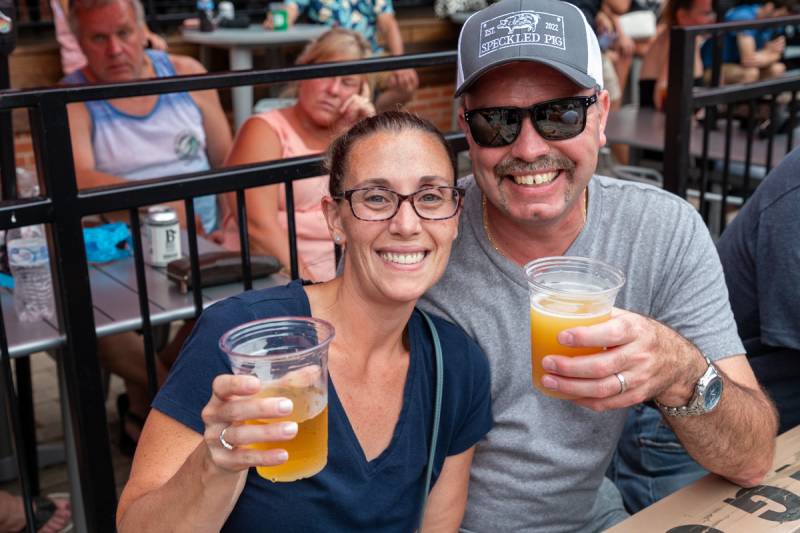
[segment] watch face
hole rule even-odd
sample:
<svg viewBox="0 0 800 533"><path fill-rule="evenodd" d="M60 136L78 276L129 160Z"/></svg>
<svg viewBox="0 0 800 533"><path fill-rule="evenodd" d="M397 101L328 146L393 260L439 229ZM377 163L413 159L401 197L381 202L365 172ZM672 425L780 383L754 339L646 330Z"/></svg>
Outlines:
<svg viewBox="0 0 800 533"><path fill-rule="evenodd" d="M706 411L712 411L720 399L722 391L722 380L718 379L714 379L706 388L704 396L704 407Z"/></svg>

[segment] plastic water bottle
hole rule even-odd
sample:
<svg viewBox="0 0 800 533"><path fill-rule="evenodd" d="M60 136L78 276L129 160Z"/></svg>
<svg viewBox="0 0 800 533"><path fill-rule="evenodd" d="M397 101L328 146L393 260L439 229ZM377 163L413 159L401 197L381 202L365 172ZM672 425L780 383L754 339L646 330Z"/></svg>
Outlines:
<svg viewBox="0 0 800 533"><path fill-rule="evenodd" d="M14 290L13 297L15 310L21 322L32 322L47 318L54 318L54 303L52 282L45 230L41 224L8 230L5 237L9 268L14 279ZM30 197L38 195L38 185L33 175L21 169L17 169L19 197Z"/></svg>
<svg viewBox="0 0 800 533"><path fill-rule="evenodd" d="M20 321L25 322L33 322L46 318L53 318L54 310L53 288L50 269L50 264L44 228L40 225L9 229L6 239L9 266L14 280L14 290L13 295L14 307Z"/></svg>

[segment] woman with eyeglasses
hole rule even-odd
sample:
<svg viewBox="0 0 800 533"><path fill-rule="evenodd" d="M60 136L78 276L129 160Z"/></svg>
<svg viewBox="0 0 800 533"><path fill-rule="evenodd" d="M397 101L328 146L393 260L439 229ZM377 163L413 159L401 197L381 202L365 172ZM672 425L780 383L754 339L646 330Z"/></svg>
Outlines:
<svg viewBox="0 0 800 533"><path fill-rule="evenodd" d="M139 444L129 480L121 498L117 518L120 532L189 529L194 531L412 531L457 531L463 514L474 447L492 426L488 365L479 347L458 327L432 316L441 345L443 382L437 445L433 454L431 491L423 510L423 498L435 409L436 371L432 333L415 303L443 274L457 230L464 190L455 186L456 163L444 138L429 122L404 112L390 112L363 120L334 142L329 151L330 195L323 199L323 210L332 238L345 248L342 273L330 282L306 286L298 280L284 287L244 293L211 306L203 314L156 399ZM282 464L287 458L284 450L256 451L245 447L255 442L282 442L296 437L299 428L292 422L243 426L242 420L286 417L285 398L257 398L258 382L250 376L235 376L217 343L222 334L238 324L274 316L311 316L330 322L337 332L329 348L328 418L329 438L327 467L313 477L289 483L271 483L258 476L252 466Z"/></svg>

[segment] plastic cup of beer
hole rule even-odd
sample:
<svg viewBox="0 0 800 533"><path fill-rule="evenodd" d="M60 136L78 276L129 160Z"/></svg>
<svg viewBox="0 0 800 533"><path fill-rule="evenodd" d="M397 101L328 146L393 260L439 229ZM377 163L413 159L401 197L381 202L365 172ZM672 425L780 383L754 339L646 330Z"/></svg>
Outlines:
<svg viewBox="0 0 800 533"><path fill-rule="evenodd" d="M618 291L625 283L625 275L614 266L590 258L561 256L537 259L525 265L524 269L528 282L530 294L530 312L532 379L535 387L545 394L556 398L569 399L573 396L545 388L541 383L541 378L545 373L542 364L543 356L550 355L580 356L601 352L605 347L583 347L579 348L564 346L556 340L561 331L575 327L592 325L608 320Z"/></svg>
<svg viewBox="0 0 800 533"><path fill-rule="evenodd" d="M334 336L334 327L326 321L307 317L280 317L245 323L225 333L218 343L228 357L235 375L255 375L261 381L261 389L258 395L262 397L284 397L292 400L294 406L291 414L282 418L246 420L244 424L265 424L292 421L298 423L298 433L292 440L248 445L257 450L284 449L288 452L288 461L278 466L257 466L257 472L261 477L274 482L288 482L310 477L321 471L327 463L328 441L328 381L327 358L329 344Z"/></svg>

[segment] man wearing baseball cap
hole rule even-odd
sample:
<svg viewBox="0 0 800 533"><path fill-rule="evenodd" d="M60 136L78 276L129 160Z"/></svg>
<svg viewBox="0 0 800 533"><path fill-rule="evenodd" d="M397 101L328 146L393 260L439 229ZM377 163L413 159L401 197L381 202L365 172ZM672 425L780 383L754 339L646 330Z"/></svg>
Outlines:
<svg viewBox="0 0 800 533"><path fill-rule="evenodd" d="M603 89L601 56L596 37L580 11L571 4L555 0L503 0L473 15L463 26L459 41L456 96L461 96L459 119L467 138L474 176L466 179L467 192L460 230L445 277L426 296L428 308L458 323L479 342L491 360L494 429L478 444L472 469L468 505L462 526L464 531L505 531L580 532L602 531L624 516L603 498L604 473L619 439L629 406L653 399L690 454L704 467L746 487L758 484L772 464L776 426L773 406L760 389L747 362L729 306L721 266L708 231L695 209L677 196L649 186L593 175L602 145L610 98ZM528 283L521 267L535 258L564 255L589 257L619 267L627 277L610 320L602 324L565 330L557 337L561 345L576 347L606 346L601 352L576 359L554 354L544 357L543 387L579 398L565 401L541 393L531 385Z"/></svg>

